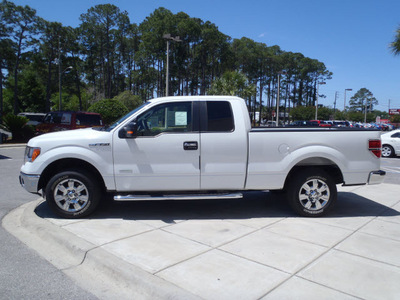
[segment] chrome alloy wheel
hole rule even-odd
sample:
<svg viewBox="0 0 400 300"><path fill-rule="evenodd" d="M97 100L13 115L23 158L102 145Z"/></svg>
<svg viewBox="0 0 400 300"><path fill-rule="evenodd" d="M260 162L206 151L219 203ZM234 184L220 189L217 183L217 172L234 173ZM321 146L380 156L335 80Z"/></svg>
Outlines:
<svg viewBox="0 0 400 300"><path fill-rule="evenodd" d="M382 148L382 157L391 157L393 155L393 151L391 147L386 145L385 144Z"/></svg>
<svg viewBox="0 0 400 300"><path fill-rule="evenodd" d="M76 179L65 179L57 184L56 188L54 190L54 199L58 207L67 212L77 212L83 209L87 205L89 198L89 193L87 187L80 181Z"/></svg>
<svg viewBox="0 0 400 300"><path fill-rule="evenodd" d="M323 181L319 179L312 179L305 182L301 187L299 191L299 200L302 206L308 210L317 211L323 208L328 202L330 198L330 191L328 185Z"/></svg>

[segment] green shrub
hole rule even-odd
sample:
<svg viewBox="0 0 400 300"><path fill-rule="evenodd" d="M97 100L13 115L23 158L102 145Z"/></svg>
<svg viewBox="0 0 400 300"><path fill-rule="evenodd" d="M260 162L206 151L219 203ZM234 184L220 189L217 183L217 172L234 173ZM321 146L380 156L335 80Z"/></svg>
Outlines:
<svg viewBox="0 0 400 300"><path fill-rule="evenodd" d="M28 118L22 116L18 116L11 114L7 114L3 119L3 123L7 130L11 132L13 141L25 141L33 136L34 131L32 127L27 125L26 125L29 120Z"/></svg>
<svg viewBox="0 0 400 300"><path fill-rule="evenodd" d="M122 103L117 100L109 99L105 99L97 102L91 106L90 106L88 110L89 112L93 112L100 113L102 117L105 124L108 125L112 124L114 122L127 113L128 113L128 109Z"/></svg>

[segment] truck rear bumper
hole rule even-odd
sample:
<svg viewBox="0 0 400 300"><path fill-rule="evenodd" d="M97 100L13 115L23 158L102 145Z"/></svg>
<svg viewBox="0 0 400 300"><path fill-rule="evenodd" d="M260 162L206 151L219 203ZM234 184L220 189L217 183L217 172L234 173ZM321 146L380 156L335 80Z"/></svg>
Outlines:
<svg viewBox="0 0 400 300"><path fill-rule="evenodd" d="M368 184L372 185L375 184L379 184L383 182L385 177L386 173L385 171L379 170L380 171L376 171L370 172L368 180Z"/></svg>
<svg viewBox="0 0 400 300"><path fill-rule="evenodd" d="M28 192L37 194L38 192L38 185L40 177L40 175L29 175L22 172L20 172L20 174L19 178L21 186L27 190Z"/></svg>

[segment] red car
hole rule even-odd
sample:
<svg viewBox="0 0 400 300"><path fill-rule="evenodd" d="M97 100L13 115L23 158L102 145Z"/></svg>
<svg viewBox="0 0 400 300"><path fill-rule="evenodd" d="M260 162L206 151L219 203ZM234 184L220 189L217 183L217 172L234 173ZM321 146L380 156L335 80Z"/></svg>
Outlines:
<svg viewBox="0 0 400 300"><path fill-rule="evenodd" d="M322 127L332 127L332 124L326 121L316 120L310 120L311 123L318 124L317 126Z"/></svg>
<svg viewBox="0 0 400 300"><path fill-rule="evenodd" d="M51 112L47 113L43 120L43 122L36 127L37 134L66 130L70 130L75 129L91 127L103 127L103 121L100 114L96 113L82 112L60 111L55 112Z"/></svg>

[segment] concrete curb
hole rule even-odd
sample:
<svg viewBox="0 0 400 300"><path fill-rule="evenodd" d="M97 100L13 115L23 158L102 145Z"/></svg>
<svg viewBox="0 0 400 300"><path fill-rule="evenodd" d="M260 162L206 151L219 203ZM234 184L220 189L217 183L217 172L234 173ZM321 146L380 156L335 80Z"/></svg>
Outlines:
<svg viewBox="0 0 400 300"><path fill-rule="evenodd" d="M84 259L86 252L95 246L86 241L76 238L76 236L36 216L33 210L44 200L40 199L35 201L25 204L15 209L3 218L2 225L6 230L18 238L31 248L38 252L42 256L51 262L56 268L60 269L71 268L81 263Z"/></svg>
<svg viewBox="0 0 400 300"><path fill-rule="evenodd" d="M9 148L22 147L26 147L27 144L26 143L22 143L10 144L6 143L4 144L0 144L0 149L3 148Z"/></svg>
<svg viewBox="0 0 400 300"><path fill-rule="evenodd" d="M38 253L56 267L72 278L78 285L102 299L126 299L130 298L151 299L200 299L194 295L179 287L124 261L101 248L94 245L82 239L62 228L46 220L39 217L35 214L35 209L44 199L38 200L25 204L15 209L3 218L2 225L5 229Z"/></svg>

